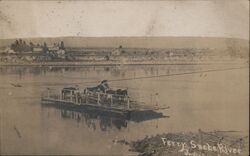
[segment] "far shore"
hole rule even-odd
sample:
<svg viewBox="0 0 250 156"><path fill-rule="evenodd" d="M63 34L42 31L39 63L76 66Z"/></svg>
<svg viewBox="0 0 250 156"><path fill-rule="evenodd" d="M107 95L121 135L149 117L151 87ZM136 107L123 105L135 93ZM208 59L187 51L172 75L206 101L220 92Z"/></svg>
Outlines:
<svg viewBox="0 0 250 156"><path fill-rule="evenodd" d="M53 66L68 67L73 66L71 67L86 66L112 66L131 65L217 65L215 64L221 65L225 64L238 65L245 65L249 62L240 60L241 61L202 61L196 62L188 61L172 61L174 62L166 61L139 61L131 62L111 61L90 61L86 62L78 61L71 61L51 62L30 62L14 63L10 62L6 63L2 62L0 63L0 67L17 66L36 66L40 67Z"/></svg>

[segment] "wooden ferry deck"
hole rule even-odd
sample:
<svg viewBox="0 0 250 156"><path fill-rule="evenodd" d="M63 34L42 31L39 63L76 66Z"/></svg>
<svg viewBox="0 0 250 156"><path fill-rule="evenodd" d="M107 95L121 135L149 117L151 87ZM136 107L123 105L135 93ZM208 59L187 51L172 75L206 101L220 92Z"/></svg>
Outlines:
<svg viewBox="0 0 250 156"><path fill-rule="evenodd" d="M90 112L99 114L104 115L108 115L125 118L126 119L131 120L131 118L136 117L135 121L139 121L140 116L144 116L147 118L154 118L165 117L160 113L155 111L157 110L164 109L168 109L168 107L164 108L159 108L146 106L130 99L129 96L123 96L97 92L81 92L76 88L69 88L71 89L66 89L67 93L61 92L61 94L52 94L49 89L47 95L43 96L41 100L43 105L48 106L53 106L62 109L66 109L76 111Z"/></svg>

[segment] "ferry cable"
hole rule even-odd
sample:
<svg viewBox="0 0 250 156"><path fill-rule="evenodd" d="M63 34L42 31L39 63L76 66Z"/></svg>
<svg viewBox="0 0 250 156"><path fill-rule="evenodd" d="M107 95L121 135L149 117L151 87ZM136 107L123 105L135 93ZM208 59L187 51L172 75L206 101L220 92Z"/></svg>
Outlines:
<svg viewBox="0 0 250 156"><path fill-rule="evenodd" d="M186 72L180 73L166 74L162 75L146 76L130 78L116 79L114 79L106 80L110 82L120 81L137 80L142 79L146 79L162 77L180 76L183 75L189 75L201 73L215 72L224 71L234 70L241 69L246 69L250 67L239 67L237 68L232 68L216 69L204 70L198 71ZM89 81L85 82L73 83L67 84L70 85L70 84L73 85L85 84L94 83L98 83L101 81ZM20 83L17 83L17 84L9 82L9 84L15 87L20 87L24 88L21 86L24 84Z"/></svg>
<svg viewBox="0 0 250 156"><path fill-rule="evenodd" d="M225 71L233 70L242 69L246 69L250 67L239 67L237 68L232 68L216 69L207 70L199 71L187 72L179 73L167 74L163 75L147 76L140 77L128 78L120 79L116 79L106 80L110 82L119 81L135 80L142 79L148 79L152 78L165 77L175 76L188 75L202 73L214 72ZM90 81L88 82L83 82L86 83L97 83L100 81Z"/></svg>

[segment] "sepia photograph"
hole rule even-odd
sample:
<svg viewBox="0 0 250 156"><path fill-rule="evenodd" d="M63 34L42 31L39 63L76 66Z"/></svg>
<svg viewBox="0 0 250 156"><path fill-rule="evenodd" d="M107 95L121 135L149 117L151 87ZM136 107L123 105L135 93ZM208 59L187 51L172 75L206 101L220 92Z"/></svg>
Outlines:
<svg viewBox="0 0 250 156"><path fill-rule="evenodd" d="M0 155L62 155L101 156L249 156L249 0L135 0L75 0L0 0Z"/></svg>

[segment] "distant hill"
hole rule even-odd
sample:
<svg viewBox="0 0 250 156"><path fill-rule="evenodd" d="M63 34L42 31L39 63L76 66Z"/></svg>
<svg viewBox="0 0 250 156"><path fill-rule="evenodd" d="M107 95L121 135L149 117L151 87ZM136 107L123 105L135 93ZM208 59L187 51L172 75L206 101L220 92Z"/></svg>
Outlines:
<svg viewBox="0 0 250 156"><path fill-rule="evenodd" d="M64 41L65 47L92 47L99 48L104 47L108 48L113 47L119 47L121 44L125 48L200 48L214 48L223 49L229 47L249 49L249 40L240 39L226 38L204 37L58 37L54 38L30 38L22 39L28 43L31 41L34 43L38 43L42 44L45 40L48 45L51 45L56 42ZM0 39L0 47L6 47L13 43L15 39Z"/></svg>

